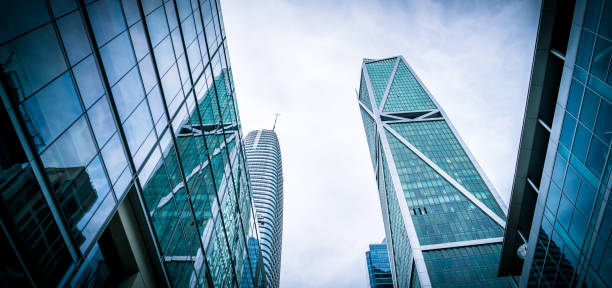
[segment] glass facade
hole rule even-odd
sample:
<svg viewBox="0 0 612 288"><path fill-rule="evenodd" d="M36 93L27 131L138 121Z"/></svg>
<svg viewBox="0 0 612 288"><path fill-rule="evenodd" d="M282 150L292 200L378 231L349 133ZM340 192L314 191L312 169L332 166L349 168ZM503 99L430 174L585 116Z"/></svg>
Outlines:
<svg viewBox="0 0 612 288"><path fill-rule="evenodd" d="M505 215L502 202L482 172L441 109L402 57L393 57L379 60L365 59L362 68L359 103L371 156L379 186L379 191L389 248L391 270L397 287L448 287L452 286L513 287L512 279L506 277L498 278L496 274L505 222Z"/></svg>
<svg viewBox="0 0 612 288"><path fill-rule="evenodd" d="M366 251L366 261L369 275L370 285L371 288L393 288L393 282L386 241L384 241L380 244L369 244L369 251Z"/></svg>
<svg viewBox="0 0 612 288"><path fill-rule="evenodd" d="M612 203L610 198L612 161L610 156L612 133L612 70L610 66L612 50L612 0L589 0L572 3L573 15L567 18L572 24L568 42L567 54L562 58L563 72L559 86L559 95L552 104L555 110L543 173L538 198L528 242L528 249L520 284L530 287L608 287L612 285ZM550 78L555 76L548 73L545 77ZM541 25L540 30L550 28Z"/></svg>
<svg viewBox="0 0 612 288"><path fill-rule="evenodd" d="M8 285L43 286L95 286L120 284L131 273L145 273L137 257L148 257L155 283L161 286L234 287L258 282L259 248L259 238L246 166L246 160L219 2L214 0L175 0L141 1L131 0L55 1L30 0L4 3L0 15L0 43L2 119L3 126L0 155L0 203L3 255L9 255L0 278ZM125 225L133 213L143 245L131 250L139 269L117 270L117 257L123 259L122 246L108 244L118 241L113 227L115 219ZM135 231L126 228L125 234L129 239ZM131 212L120 212L127 202ZM135 245L131 237L128 246Z"/></svg>

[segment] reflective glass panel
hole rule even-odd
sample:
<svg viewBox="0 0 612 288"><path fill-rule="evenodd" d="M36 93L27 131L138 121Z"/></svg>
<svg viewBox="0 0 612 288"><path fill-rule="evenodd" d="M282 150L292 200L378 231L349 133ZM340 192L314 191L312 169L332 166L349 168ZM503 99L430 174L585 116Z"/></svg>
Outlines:
<svg viewBox="0 0 612 288"><path fill-rule="evenodd" d="M605 144L595 137L594 137L591 143L591 145L587 159L586 163L588 168L595 174L599 177L602 173L604 165L608 152L609 148Z"/></svg>
<svg viewBox="0 0 612 288"><path fill-rule="evenodd" d="M84 103L86 107L91 106L104 92L104 90L98 70L93 56L90 56L73 68L75 79Z"/></svg>
<svg viewBox="0 0 612 288"><path fill-rule="evenodd" d="M101 46L125 29L125 24L120 4L118 0L99 0L87 6L87 9L98 47Z"/></svg>
<svg viewBox="0 0 612 288"><path fill-rule="evenodd" d="M80 12L76 10L75 12L63 17L57 21L58 28L68 56L70 63L74 64L91 53L91 50L85 29L82 22Z"/></svg>
<svg viewBox="0 0 612 288"><path fill-rule="evenodd" d="M96 152L93 140L84 117L81 117L78 121L44 152L42 153L41 158L43 165L47 168L61 168L84 167L92 158Z"/></svg>
<svg viewBox="0 0 612 288"><path fill-rule="evenodd" d="M125 120L138 104L144 96L144 94L138 69L134 68L112 88L113 96L121 121Z"/></svg>
<svg viewBox="0 0 612 288"><path fill-rule="evenodd" d="M3 9L0 9L0 30L0 43L4 42L38 26L50 20L49 16L44 0L24 0L22 1L3 1Z"/></svg>
<svg viewBox="0 0 612 288"><path fill-rule="evenodd" d="M167 36L169 32L163 7L159 7L159 8L146 17L146 21L149 28L149 33L151 38L152 46L154 47Z"/></svg>
<svg viewBox="0 0 612 288"><path fill-rule="evenodd" d="M107 140L111 137L116 130L113 117L106 97L102 97L88 112L89 118L95 137L98 142L99 146L103 146Z"/></svg>
<svg viewBox="0 0 612 288"><path fill-rule="evenodd" d="M110 84L113 85L127 72L136 64L136 62L131 45L127 32L125 32L100 49L101 56Z"/></svg>
<svg viewBox="0 0 612 288"><path fill-rule="evenodd" d="M579 159L583 162L585 162L592 134L581 124L578 124L578 127L576 131L574 143L572 147L572 153Z"/></svg>
<svg viewBox="0 0 612 288"><path fill-rule="evenodd" d="M142 101L130 117L126 121L123 125L127 140L128 145L131 151L136 151L144 140L153 126L150 117L148 107L146 101Z"/></svg>
<svg viewBox="0 0 612 288"><path fill-rule="evenodd" d="M603 139L606 143L610 143L612 139L612 133L609 132L612 131L612 104L611 104L604 100L602 100L600 106L596 124L594 129L596 134Z"/></svg>
<svg viewBox="0 0 612 288"><path fill-rule="evenodd" d="M601 98L590 90L590 89L586 89L583 100L582 107L581 105L580 121L586 125L589 129L593 129L594 123L600 100L599 99Z"/></svg>
<svg viewBox="0 0 612 288"><path fill-rule="evenodd" d="M118 134L115 134L109 141L104 148L102 148L101 154L103 158L110 179L113 184L119 176L127 165L127 161L123 150L121 144Z"/></svg>
<svg viewBox="0 0 612 288"><path fill-rule="evenodd" d="M138 60L145 56L149 51L144 29L142 22L139 22L130 28L130 33L135 53Z"/></svg>

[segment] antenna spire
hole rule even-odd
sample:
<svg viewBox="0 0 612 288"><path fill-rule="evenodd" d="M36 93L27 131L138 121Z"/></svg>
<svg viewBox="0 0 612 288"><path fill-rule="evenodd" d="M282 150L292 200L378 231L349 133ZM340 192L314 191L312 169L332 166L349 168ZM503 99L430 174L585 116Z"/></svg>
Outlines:
<svg viewBox="0 0 612 288"><path fill-rule="evenodd" d="M274 114L275 116L274 124L273 125L273 129L272 129L274 132L275 128L275 127L278 117L280 114Z"/></svg>

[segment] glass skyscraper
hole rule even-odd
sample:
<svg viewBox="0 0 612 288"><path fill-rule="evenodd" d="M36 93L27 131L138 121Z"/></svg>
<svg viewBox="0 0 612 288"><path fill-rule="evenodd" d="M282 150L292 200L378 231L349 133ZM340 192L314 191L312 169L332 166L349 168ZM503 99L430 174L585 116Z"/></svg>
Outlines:
<svg viewBox="0 0 612 288"><path fill-rule="evenodd" d="M517 164L499 275L520 275L520 287L612 287L612 208L610 172L612 168L611 150L612 130L612 69L610 65L612 52L612 0L587 0L565 1L543 0L529 91Z"/></svg>
<svg viewBox="0 0 612 288"><path fill-rule="evenodd" d="M379 191L394 284L398 287L454 287L491 286L503 287L513 285L511 279L496 277L505 222L505 206L448 120L447 116L415 74L403 57L399 56L376 60L364 58L358 99Z"/></svg>
<svg viewBox="0 0 612 288"><path fill-rule="evenodd" d="M380 244L369 244L369 251L366 251L366 261L368 270L369 278L370 288L393 288L393 282L386 240L382 240L384 241Z"/></svg>
<svg viewBox="0 0 612 288"><path fill-rule="evenodd" d="M0 146L0 245L1 253L0 286L60 286L64 287L136 285L143 287L165 286L184 287L230 287L256 285L262 274L257 225L246 168L246 160L220 7L216 0L153 0L147 1L125 0L28 0L24 1L4 1L0 10L0 116L2 120Z"/></svg>
<svg viewBox="0 0 612 288"><path fill-rule="evenodd" d="M279 288L282 245L283 207L283 185L282 162L278 137L273 130L262 129L249 132L245 139L245 144L248 168L252 187L252 192L260 235L260 244L264 267L266 287Z"/></svg>

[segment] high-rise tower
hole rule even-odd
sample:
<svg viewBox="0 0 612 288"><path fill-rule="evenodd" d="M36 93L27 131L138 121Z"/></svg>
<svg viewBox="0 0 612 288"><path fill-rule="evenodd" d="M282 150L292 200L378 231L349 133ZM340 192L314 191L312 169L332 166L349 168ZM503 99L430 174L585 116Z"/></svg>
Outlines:
<svg viewBox="0 0 612 288"><path fill-rule="evenodd" d="M145 1L128 0L66 1L29 0L25 1L3 1L0 14L0 190L0 253L3 257L0 272L0 287L96 287L100 286L181 287L235 287L242 283L257 284L261 269L257 247L247 249L258 236L247 176L245 156L220 7L216 0L189 1L185 0Z"/></svg>
<svg viewBox="0 0 612 288"><path fill-rule="evenodd" d="M452 287L474 284L489 286L512 286L510 278L497 278L496 273L505 222L505 206L452 126L444 112L412 70L402 56L378 60L364 59L362 66L361 81L358 97L373 166L377 179L394 283L398 287Z"/></svg>
<svg viewBox="0 0 612 288"><path fill-rule="evenodd" d="M366 253L366 262L368 270L370 284L370 288L393 288L393 282L390 264L389 263L389 257L386 239L379 244L370 244L369 249Z"/></svg>
<svg viewBox="0 0 612 288"><path fill-rule="evenodd" d="M246 137L245 142L248 169L251 181L253 196L261 240L260 246L265 270L266 287L279 287L282 241L283 209L283 187L282 162L279 144L276 133L272 130L263 129L250 132Z"/></svg>

